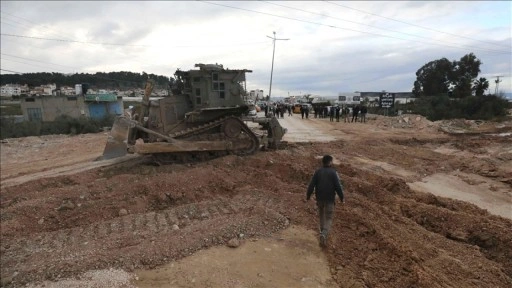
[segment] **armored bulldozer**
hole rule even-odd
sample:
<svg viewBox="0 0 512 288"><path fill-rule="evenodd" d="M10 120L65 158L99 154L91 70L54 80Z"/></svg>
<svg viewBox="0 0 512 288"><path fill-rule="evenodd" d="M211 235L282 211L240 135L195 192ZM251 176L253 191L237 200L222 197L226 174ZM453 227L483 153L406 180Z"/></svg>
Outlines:
<svg viewBox="0 0 512 288"><path fill-rule="evenodd" d="M144 95L139 109L128 109L123 116L117 117L111 130L102 159L109 159L126 155L128 153L151 154L156 163L164 164L208 159L228 154L246 155L265 148L277 148L286 132L275 117L249 117L248 113L251 108L244 100L245 92L245 74L252 70L231 70L217 64L195 64L196 69L187 71L176 70L175 80L171 87L172 96L150 101L149 97L153 89L154 83L151 79L146 84Z"/></svg>

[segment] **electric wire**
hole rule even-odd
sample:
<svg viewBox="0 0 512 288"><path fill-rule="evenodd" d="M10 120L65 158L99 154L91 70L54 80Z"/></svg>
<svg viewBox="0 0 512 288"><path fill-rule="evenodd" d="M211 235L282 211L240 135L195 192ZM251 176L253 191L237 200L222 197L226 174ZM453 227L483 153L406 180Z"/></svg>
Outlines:
<svg viewBox="0 0 512 288"><path fill-rule="evenodd" d="M479 49L480 47L468 45L461 44L452 42L435 40L428 37L423 36L399 31L383 28L377 26L344 19L327 15L320 13L313 12L302 9L292 7L280 4L273 3L268 1L258 0L261 2L289 9L303 12L315 15L317 15L342 21L370 27L381 30L388 31L401 34L425 39L442 43L445 43L459 45L466 47L475 48ZM499 50L490 50L493 51L499 52Z"/></svg>
<svg viewBox="0 0 512 288"><path fill-rule="evenodd" d="M363 13L379 17L400 23L409 25L428 30L439 33L441 33L453 36L467 39L493 45L509 48L512 48L511 46L501 44L491 43L490 42L477 39L452 33L446 32L439 30L419 25L400 20L395 19L393 18L380 15L370 12L358 9L344 5L336 3L330 1L322 0L325 2L334 5L357 11Z"/></svg>
<svg viewBox="0 0 512 288"><path fill-rule="evenodd" d="M231 6L223 4L215 3L207 1L197 0L203 3L234 9L255 13L274 17L296 21L306 23L322 26L338 29L356 32L361 33L368 34L376 36L396 39L421 43L445 47L449 47L454 48L467 50L467 48L459 46L446 45L416 40L406 39L394 36L387 35L358 30L355 29L345 28L333 25L325 24L317 22L306 20L285 16L264 12L238 7ZM479 48L473 50L477 50L489 52L494 52L498 54L510 54L510 51L492 50Z"/></svg>

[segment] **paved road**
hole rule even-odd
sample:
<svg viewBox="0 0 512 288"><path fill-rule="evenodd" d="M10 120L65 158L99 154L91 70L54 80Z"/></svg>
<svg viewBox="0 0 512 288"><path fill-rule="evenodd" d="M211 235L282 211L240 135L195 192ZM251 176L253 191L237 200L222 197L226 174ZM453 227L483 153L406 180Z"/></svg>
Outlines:
<svg viewBox="0 0 512 288"><path fill-rule="evenodd" d="M289 116L285 115L285 117L279 119L280 125L288 129L288 130L283 139L283 141L295 142L326 142L333 141L337 139L330 130L332 130L332 126L326 123L326 119L318 119L312 118L306 119L305 117L303 120L300 114L293 114L293 116Z"/></svg>

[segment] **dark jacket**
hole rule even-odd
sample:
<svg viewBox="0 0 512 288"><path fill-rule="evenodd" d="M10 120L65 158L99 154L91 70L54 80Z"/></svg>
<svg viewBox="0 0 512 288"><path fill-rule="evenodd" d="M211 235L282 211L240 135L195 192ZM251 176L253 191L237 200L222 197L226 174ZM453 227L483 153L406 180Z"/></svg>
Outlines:
<svg viewBox="0 0 512 288"><path fill-rule="evenodd" d="M315 171L307 190L307 199L309 200L313 192L315 191L317 201L323 201L334 202L335 198L335 191L341 200L344 200L343 189L339 177L335 169L331 167L322 167Z"/></svg>

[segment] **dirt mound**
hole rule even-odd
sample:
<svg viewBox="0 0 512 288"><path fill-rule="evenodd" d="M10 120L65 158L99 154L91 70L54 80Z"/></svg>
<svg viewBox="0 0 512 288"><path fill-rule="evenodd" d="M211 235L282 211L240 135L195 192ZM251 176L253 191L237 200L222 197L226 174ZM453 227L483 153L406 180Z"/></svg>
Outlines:
<svg viewBox="0 0 512 288"><path fill-rule="evenodd" d="M512 131L512 121L506 121L499 123L494 122L490 121L477 120L457 119L452 119L450 120L442 120L434 122L439 128L443 132L451 134L460 134L467 133L465 134L478 133L506 133Z"/></svg>
<svg viewBox="0 0 512 288"><path fill-rule="evenodd" d="M74 276L89 270L113 268L131 271L137 268L151 268L186 256L211 246L224 244L234 237L264 237L284 228L291 223L317 230L316 210L312 202L304 203L306 186L314 170L319 164L318 156L324 154L343 155L356 149L361 145L338 142L321 144L296 144L285 150L263 152L247 157L229 156L202 163L161 166L133 164L97 169L73 175L39 180L3 189L0 195L1 223L1 276L4 285L15 287L32 281L52 280ZM341 287L349 284L355 287L420 287L445 286L476 287L510 287L512 283L512 236L510 232L512 221L495 216L471 204L411 191L404 180L362 168L356 163L343 161L337 166L346 187L346 205L337 205L333 232L326 251L334 277ZM405 153L395 163L419 154L413 151ZM382 142L375 145L393 148L395 144ZM372 146L366 146L358 152L371 153ZM428 154L428 160L435 164L434 154Z"/></svg>
<svg viewBox="0 0 512 288"><path fill-rule="evenodd" d="M403 114L399 116L390 117L378 115L375 118L375 122L377 127L386 128L403 128L408 129L427 130L431 129L435 131L436 127L435 123L430 121L423 116L419 115L411 114Z"/></svg>

